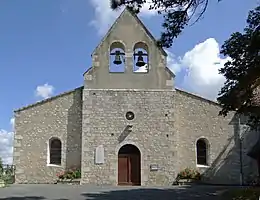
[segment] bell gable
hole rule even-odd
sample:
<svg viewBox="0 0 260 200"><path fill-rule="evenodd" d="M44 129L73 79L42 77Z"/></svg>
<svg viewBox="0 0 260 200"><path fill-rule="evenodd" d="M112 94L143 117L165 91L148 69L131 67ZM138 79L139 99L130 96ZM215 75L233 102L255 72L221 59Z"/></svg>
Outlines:
<svg viewBox="0 0 260 200"><path fill-rule="evenodd" d="M158 47L155 39L136 15L126 8L117 19L111 27L100 43L95 49L92 54L92 66L84 75L85 87L89 88L116 89L173 89L173 84L174 74L168 69L166 64L167 54L163 49Z"/></svg>

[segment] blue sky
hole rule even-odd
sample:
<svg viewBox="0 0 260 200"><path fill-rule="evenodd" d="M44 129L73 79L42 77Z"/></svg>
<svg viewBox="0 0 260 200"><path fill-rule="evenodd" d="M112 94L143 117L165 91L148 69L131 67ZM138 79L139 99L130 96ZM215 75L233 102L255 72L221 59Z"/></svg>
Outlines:
<svg viewBox="0 0 260 200"><path fill-rule="evenodd" d="M19 1L11 0L0 0L0 70L1 80L0 89L2 96L0 100L0 134L3 139L0 146L0 152L10 152L12 131L11 119L13 115L13 110L20 107L50 96L81 86L83 82L83 74L91 64L90 54L98 44L102 36L120 13L111 11L108 6L108 0L46 0L42 1L28 0ZM204 18L194 25L186 28L184 32L174 43L173 47L169 50L169 65L176 74L176 86L206 97L214 99L225 79L217 74L217 69L222 66L226 59L219 55L219 46L235 31L241 31L245 25L245 21L249 10L256 6L257 0L241 0L238 4L237 0L223 0L219 3L213 0L210 4ZM140 18L157 38L161 29L161 18L143 8ZM212 64L219 61L218 66Z"/></svg>

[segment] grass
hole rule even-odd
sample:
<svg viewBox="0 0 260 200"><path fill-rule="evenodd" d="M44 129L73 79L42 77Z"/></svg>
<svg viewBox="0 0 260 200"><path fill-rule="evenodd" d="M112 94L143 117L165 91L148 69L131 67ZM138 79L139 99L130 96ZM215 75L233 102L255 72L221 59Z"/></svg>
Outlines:
<svg viewBox="0 0 260 200"><path fill-rule="evenodd" d="M252 187L250 188L238 188L229 190L223 193L222 199L225 200L258 200L260 196L260 187Z"/></svg>

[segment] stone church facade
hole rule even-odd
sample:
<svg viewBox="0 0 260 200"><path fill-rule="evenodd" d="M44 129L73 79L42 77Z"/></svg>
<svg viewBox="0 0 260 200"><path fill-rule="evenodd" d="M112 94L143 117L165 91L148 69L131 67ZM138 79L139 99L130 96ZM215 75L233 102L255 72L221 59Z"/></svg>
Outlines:
<svg viewBox="0 0 260 200"><path fill-rule="evenodd" d="M217 115L221 107L216 103L173 87L175 75L167 68L167 55L165 51L157 47L155 39L138 18L127 9L125 9L92 54L92 67L84 73L84 85L73 90L16 110L15 117L14 162L16 168L15 177L16 183L54 183L57 179L56 174L61 171L73 167L81 168L81 184L110 185L130 184L152 186L166 186L172 184L180 170L189 167L199 170L203 175L203 180L210 183L221 184L241 184L241 177L245 183L257 170L257 164L256 160L248 156L248 152L254 143L255 139L254 133L246 133L247 129L241 125L241 121L232 113L224 118ZM113 72L109 70L110 65L124 65L121 71ZM137 66L137 70L132 69Z"/></svg>

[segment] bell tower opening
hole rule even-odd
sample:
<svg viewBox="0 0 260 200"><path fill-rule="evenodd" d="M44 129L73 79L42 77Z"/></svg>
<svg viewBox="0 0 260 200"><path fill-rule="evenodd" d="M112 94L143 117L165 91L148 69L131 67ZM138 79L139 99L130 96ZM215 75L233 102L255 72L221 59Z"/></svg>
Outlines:
<svg viewBox="0 0 260 200"><path fill-rule="evenodd" d="M149 71L149 58L148 47L145 43L141 42L139 42L135 44L134 47L133 52L134 50L133 59L133 72L136 73L148 73Z"/></svg>
<svg viewBox="0 0 260 200"><path fill-rule="evenodd" d="M125 46L120 42L115 42L110 45L110 55L109 72L112 73L124 73L125 71Z"/></svg>

